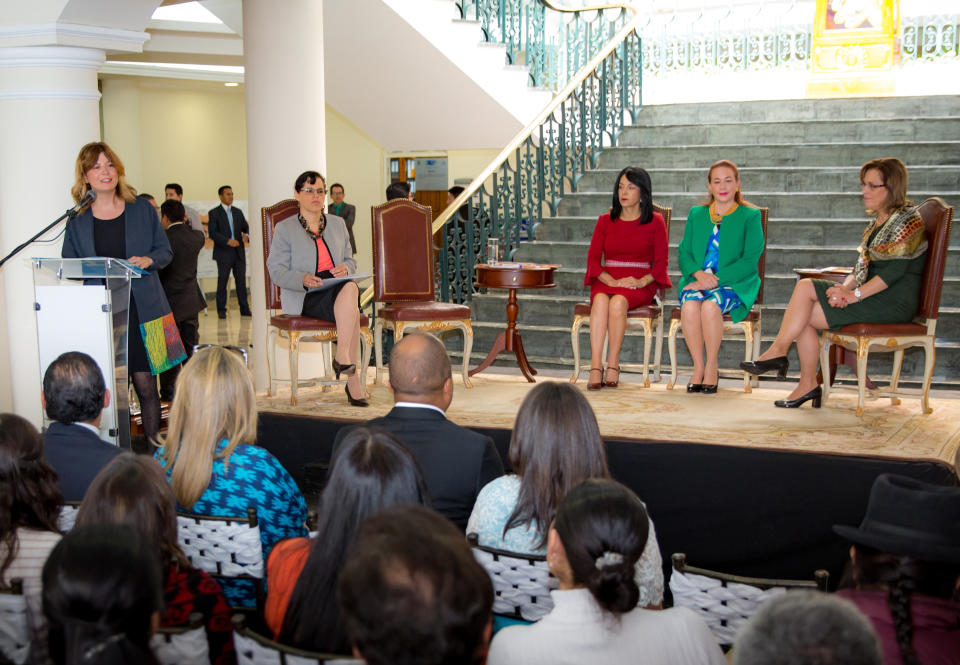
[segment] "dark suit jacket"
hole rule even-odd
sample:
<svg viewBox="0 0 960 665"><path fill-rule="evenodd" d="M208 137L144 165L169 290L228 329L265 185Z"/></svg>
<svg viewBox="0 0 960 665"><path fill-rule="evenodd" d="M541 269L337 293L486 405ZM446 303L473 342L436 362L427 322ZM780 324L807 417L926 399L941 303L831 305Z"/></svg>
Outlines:
<svg viewBox="0 0 960 665"><path fill-rule="evenodd" d="M46 432L44 438L44 453L47 460L59 475L58 483L66 501L80 501L96 474L117 455L121 453L121 449L102 440L90 430L76 424L66 425L59 422L52 422Z"/></svg>
<svg viewBox="0 0 960 665"><path fill-rule="evenodd" d="M198 256L204 244L203 232L194 230L186 223L178 223L172 225L165 231L173 253L173 260L164 268L159 271L159 276L176 321L181 321L192 318L205 308L206 304L203 294L197 282L197 268Z"/></svg>
<svg viewBox="0 0 960 665"><path fill-rule="evenodd" d="M214 241L213 256L214 260L223 260L232 262L236 254L243 256L244 248L241 233L249 233L248 224L241 209L231 205L231 213L233 218L235 235L230 234L230 225L225 211L222 206L218 206L208 212L208 229L210 238ZM240 241L239 247L232 247L227 244L232 237Z"/></svg>
<svg viewBox="0 0 960 665"><path fill-rule="evenodd" d="M491 438L455 424L433 409L406 407L395 407L385 416L371 420L363 426L380 428L390 431L410 449L422 469L432 502L432 507L456 524L461 530L465 530L478 493L487 483L503 474L502 463ZM336 439L334 450L350 429L341 427Z"/></svg>
<svg viewBox="0 0 960 665"><path fill-rule="evenodd" d="M339 216L343 219L347 229L350 243L353 254L356 255L357 251L353 228L355 220L356 209L354 205L343 202L339 208L332 203L329 207L330 214Z"/></svg>

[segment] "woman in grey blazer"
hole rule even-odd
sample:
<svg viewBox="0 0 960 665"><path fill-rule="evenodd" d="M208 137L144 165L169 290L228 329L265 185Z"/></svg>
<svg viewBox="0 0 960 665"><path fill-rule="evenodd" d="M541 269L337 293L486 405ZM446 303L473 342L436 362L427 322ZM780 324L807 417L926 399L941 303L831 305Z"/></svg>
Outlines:
<svg viewBox="0 0 960 665"><path fill-rule="evenodd" d="M295 180L294 195L299 204L299 214L281 222L275 226L267 267L272 280L281 287L281 303L284 314L306 316L335 322L338 336L336 355L332 364L338 379L342 373L349 377L345 388L349 404L356 406L368 406L357 370L360 331L359 290L355 282L345 281L330 285L326 283L330 278L347 276L356 272L356 262L353 257L346 226L342 218L324 213L326 189L325 178L316 171L305 171Z"/></svg>

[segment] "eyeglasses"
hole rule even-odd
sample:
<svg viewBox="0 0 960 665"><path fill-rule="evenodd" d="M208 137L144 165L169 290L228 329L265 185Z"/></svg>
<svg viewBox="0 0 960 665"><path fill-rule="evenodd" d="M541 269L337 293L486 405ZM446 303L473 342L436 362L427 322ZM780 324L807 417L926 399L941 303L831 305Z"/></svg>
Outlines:
<svg viewBox="0 0 960 665"><path fill-rule="evenodd" d="M301 192L311 195L314 193L321 195L325 195L328 190L320 188L316 189L309 187L305 187L301 189Z"/></svg>

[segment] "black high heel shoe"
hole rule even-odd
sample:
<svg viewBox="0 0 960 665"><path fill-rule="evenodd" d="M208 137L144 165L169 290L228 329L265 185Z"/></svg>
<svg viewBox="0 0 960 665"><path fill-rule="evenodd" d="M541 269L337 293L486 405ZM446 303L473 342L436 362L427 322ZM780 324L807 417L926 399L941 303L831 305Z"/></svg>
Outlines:
<svg viewBox="0 0 960 665"><path fill-rule="evenodd" d="M332 367L335 373L337 380L339 380L341 373L347 376L351 376L355 374L356 370L356 364L350 364L342 365L334 358L332 361Z"/></svg>
<svg viewBox="0 0 960 665"><path fill-rule="evenodd" d="M778 379L782 380L786 378L786 375L789 368L789 362L787 356L781 356L766 360L748 361L744 361L740 363L740 368L745 371L753 375L760 375L775 370L777 371Z"/></svg>
<svg viewBox="0 0 960 665"><path fill-rule="evenodd" d="M686 393L698 393L702 392L703 385L700 383L688 383L686 387Z"/></svg>
<svg viewBox="0 0 960 665"><path fill-rule="evenodd" d="M818 385L807 393L793 400L786 399L782 400L777 400L774 402L775 406L783 408L797 408L806 402L812 400L812 408L821 408L822 392L822 387Z"/></svg>
<svg viewBox="0 0 960 665"><path fill-rule="evenodd" d="M348 402L351 406L364 407L368 407L369 403L367 399L357 399L352 396L348 385L345 385L345 392L348 398Z"/></svg>

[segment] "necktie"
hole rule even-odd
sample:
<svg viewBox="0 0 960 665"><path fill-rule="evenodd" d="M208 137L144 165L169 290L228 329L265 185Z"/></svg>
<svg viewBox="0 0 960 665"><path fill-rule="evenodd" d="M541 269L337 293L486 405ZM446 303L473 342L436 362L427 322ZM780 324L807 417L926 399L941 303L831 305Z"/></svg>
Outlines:
<svg viewBox="0 0 960 665"><path fill-rule="evenodd" d="M235 239L234 224L233 226L232 212L230 208L226 208L227 218L228 218L228 222L230 229L230 237Z"/></svg>

